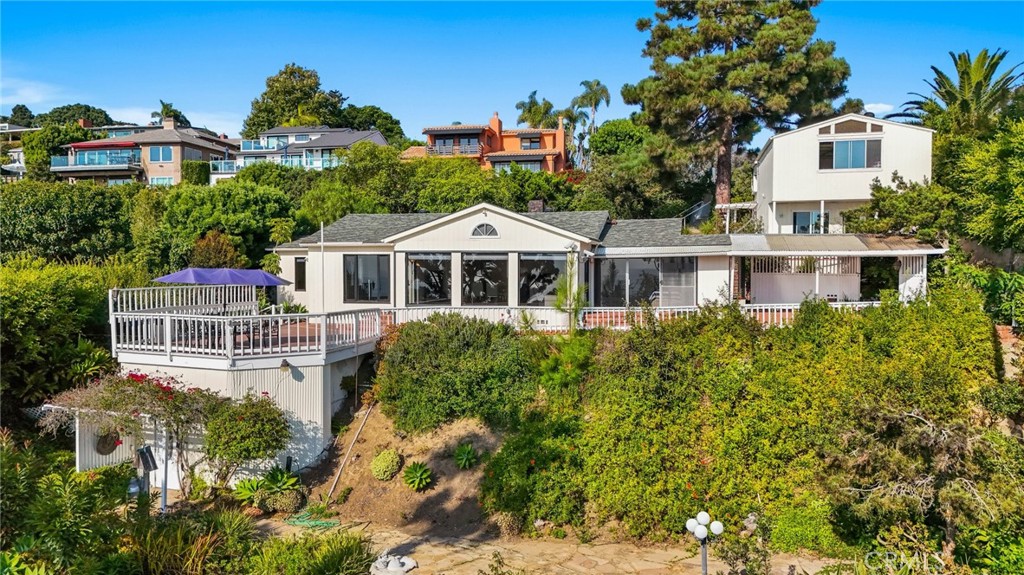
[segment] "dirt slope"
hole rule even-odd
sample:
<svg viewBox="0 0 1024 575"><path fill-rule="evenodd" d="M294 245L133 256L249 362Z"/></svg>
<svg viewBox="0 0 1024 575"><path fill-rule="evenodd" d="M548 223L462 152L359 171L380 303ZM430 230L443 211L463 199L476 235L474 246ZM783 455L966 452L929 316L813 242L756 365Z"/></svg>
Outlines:
<svg viewBox="0 0 1024 575"><path fill-rule="evenodd" d="M395 432L392 422L375 407L360 434L335 490L335 498L346 486L353 488L346 503L334 507L341 522L368 521L376 528L397 528L406 534L452 537L467 537L482 536L489 527L484 521L478 500L478 488L482 475L482 465L466 471L457 469L452 458L453 450L461 443L471 442L479 452L493 453L500 444L500 438L477 421L465 420L448 425L428 434L403 437ZM402 457L403 467L415 461L424 462L433 472L433 484L426 490L417 494L401 482L401 472L390 481L380 482L371 475L370 465L375 454L386 448L395 448ZM339 465L364 416L358 413L346 432L340 437L332 454L323 464L305 477L304 482L312 488L311 501L316 501L319 495L329 490Z"/></svg>

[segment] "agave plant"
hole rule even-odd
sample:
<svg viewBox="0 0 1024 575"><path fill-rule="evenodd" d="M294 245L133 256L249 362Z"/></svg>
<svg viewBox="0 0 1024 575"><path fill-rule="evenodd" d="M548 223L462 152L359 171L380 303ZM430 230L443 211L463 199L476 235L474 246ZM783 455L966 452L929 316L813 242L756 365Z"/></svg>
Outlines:
<svg viewBox="0 0 1024 575"><path fill-rule="evenodd" d="M454 453L455 462L459 469L466 470L474 466L477 462L478 454L471 443L466 443L458 446Z"/></svg>
<svg viewBox="0 0 1024 575"><path fill-rule="evenodd" d="M278 466L274 466L266 475L263 479L264 483L263 488L270 494L297 490L300 488L299 479L296 475L283 469Z"/></svg>
<svg viewBox="0 0 1024 575"><path fill-rule="evenodd" d="M236 499L249 506L258 506L258 503L264 499L267 493L265 489L265 480L261 478L250 478L239 481L235 486L234 495Z"/></svg>
<svg viewBox="0 0 1024 575"><path fill-rule="evenodd" d="M419 492L426 488L432 481L432 472L423 462L414 462L405 469L403 476L403 480L405 484L415 491Z"/></svg>

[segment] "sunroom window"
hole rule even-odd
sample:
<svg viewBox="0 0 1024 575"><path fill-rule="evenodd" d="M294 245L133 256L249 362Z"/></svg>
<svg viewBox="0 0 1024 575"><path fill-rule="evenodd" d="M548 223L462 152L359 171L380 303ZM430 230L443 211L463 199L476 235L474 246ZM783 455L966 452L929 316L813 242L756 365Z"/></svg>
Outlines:
<svg viewBox="0 0 1024 575"><path fill-rule="evenodd" d="M463 273L463 305L508 305L508 254L479 254L465 253L463 257L462 269Z"/></svg>
<svg viewBox="0 0 1024 575"><path fill-rule="evenodd" d="M451 253L417 253L407 255L407 263L408 305L451 305Z"/></svg>

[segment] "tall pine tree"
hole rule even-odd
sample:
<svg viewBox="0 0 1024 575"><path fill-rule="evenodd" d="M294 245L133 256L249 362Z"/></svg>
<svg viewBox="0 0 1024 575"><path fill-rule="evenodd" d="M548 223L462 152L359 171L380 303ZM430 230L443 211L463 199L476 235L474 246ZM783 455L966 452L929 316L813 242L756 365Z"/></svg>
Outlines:
<svg viewBox="0 0 1024 575"><path fill-rule="evenodd" d="M665 169L676 170L695 159L715 161L715 196L717 204L729 203L733 152L736 146L746 144L763 127L784 129L803 116L830 114L833 100L845 94L849 67L845 60L834 57L834 43L812 39L817 25L809 10L821 0L795 1L748 0L743 2L714 0L681 1L658 0L655 19L639 19L637 29L651 33L643 54L651 59L653 75L621 90L625 103L642 105L638 120L650 126L656 135L651 150L657 150L653 158Z"/></svg>

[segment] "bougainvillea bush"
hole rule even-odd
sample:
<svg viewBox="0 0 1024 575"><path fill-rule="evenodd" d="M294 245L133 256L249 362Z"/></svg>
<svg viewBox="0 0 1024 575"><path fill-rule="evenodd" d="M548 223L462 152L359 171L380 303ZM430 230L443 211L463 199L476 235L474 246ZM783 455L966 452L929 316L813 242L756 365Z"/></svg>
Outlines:
<svg viewBox="0 0 1024 575"><path fill-rule="evenodd" d="M285 447L290 437L290 430L283 411L268 397L248 396L240 400L230 400L206 389L187 386L175 378L133 373L105 375L84 386L61 393L49 402L61 408L48 411L39 422L44 431L54 433L71 424L77 415L80 422L94 428L101 434L116 432L122 437L135 437L144 441L148 433L168 434L174 449L182 491L188 494L198 465L209 459L220 482L225 483L241 464L251 461L268 459ZM200 450L195 443L205 435L206 448Z"/></svg>

